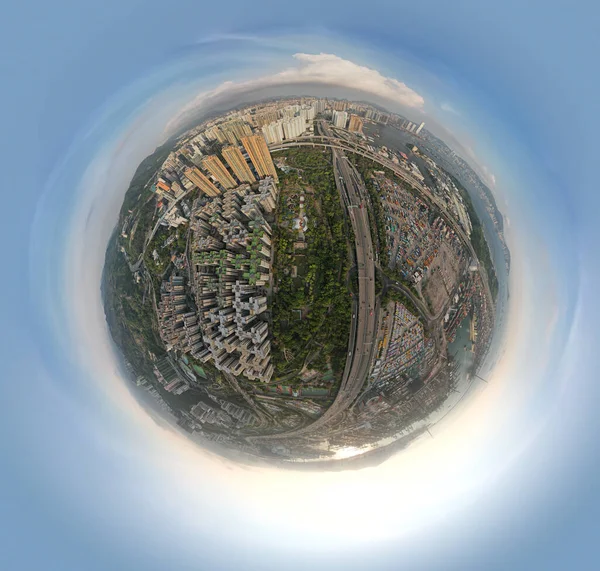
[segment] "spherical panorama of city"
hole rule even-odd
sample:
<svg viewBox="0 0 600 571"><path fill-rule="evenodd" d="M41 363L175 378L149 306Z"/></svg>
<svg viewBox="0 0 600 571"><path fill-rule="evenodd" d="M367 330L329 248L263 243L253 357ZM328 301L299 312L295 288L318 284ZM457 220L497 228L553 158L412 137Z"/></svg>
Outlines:
<svg viewBox="0 0 600 571"><path fill-rule="evenodd" d="M596 571L600 504L599 261L598 134L600 130L595 44L600 44L592 3L496 2L271 2L86 2L12 2L5 15L3 153L5 182L2 318L2 515L1 571Z"/></svg>
<svg viewBox="0 0 600 571"><path fill-rule="evenodd" d="M486 383L484 364L490 361L499 315L506 301L510 255L503 236L503 218L490 189L467 162L427 128L426 123L362 99L301 94L258 99L188 118L175 134L139 165L126 192L115 231L106 252L103 286L106 319L131 383L197 444L239 461L265 461L297 467L357 467L377 464L419 437L431 437L431 430L460 403L475 384Z"/></svg>

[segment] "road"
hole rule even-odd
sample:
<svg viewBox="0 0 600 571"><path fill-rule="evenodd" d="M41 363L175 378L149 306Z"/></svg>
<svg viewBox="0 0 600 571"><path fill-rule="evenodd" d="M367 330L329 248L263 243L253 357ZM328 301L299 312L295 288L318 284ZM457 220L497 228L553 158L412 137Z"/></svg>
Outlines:
<svg viewBox="0 0 600 571"><path fill-rule="evenodd" d="M172 211L179 202L185 198L190 194L191 190L187 190L178 197L175 200L172 204L170 203L169 207L158 219L150 234L146 238L145 244L140 259L142 259L146 249L149 245L168 212Z"/></svg>
<svg viewBox="0 0 600 571"><path fill-rule="evenodd" d="M222 370L222 374L232 387L247 403L257 416L262 425L269 425L273 420L273 416L259 407L254 400L239 384L235 376Z"/></svg>
<svg viewBox="0 0 600 571"><path fill-rule="evenodd" d="M355 241L356 261L358 273L358 299L354 321L354 338L350 340L348 357L342 381L336 399L328 411L332 410L333 417L347 408L359 394L370 372L373 344L376 333L375 256L369 222L368 211L365 207L365 190L358 174L341 151L333 149L334 172L351 220Z"/></svg>

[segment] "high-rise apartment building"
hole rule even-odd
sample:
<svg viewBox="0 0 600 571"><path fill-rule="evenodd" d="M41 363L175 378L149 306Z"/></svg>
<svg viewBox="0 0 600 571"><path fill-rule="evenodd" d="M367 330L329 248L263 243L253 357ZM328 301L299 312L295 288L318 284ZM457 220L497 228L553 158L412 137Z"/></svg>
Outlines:
<svg viewBox="0 0 600 571"><path fill-rule="evenodd" d="M276 208L277 188L271 177L266 177L259 183L257 191L246 185L227 191L214 200L203 204L197 202L192 217L195 247L192 255L191 264L197 313L197 322L185 312L187 308L175 306L167 316L172 318L167 324L166 334L176 336L182 346L189 346L199 340L203 346L195 358L203 362L212 362L217 369L236 376L243 376L252 381L270 382L274 372L270 354L269 325L263 314L269 309L264 289L270 284L272 259L271 227L264 217ZM177 299L167 298L170 310ZM249 146L254 143L246 141Z"/></svg>
<svg viewBox="0 0 600 571"><path fill-rule="evenodd" d="M236 144L240 141L242 137L252 135L252 131L249 125L239 119L234 119L220 125L221 130L229 143Z"/></svg>
<svg viewBox="0 0 600 571"><path fill-rule="evenodd" d="M348 116L347 112L343 111L333 111L332 121L335 127L340 128L345 128L346 126Z"/></svg>
<svg viewBox="0 0 600 571"><path fill-rule="evenodd" d="M202 153L196 153L190 159L193 164L199 167L201 167L204 156Z"/></svg>
<svg viewBox="0 0 600 571"><path fill-rule="evenodd" d="M215 154L202 159L202 167L206 170L226 189L230 189L236 187L237 183L227 170L225 166Z"/></svg>
<svg viewBox="0 0 600 571"><path fill-rule="evenodd" d="M285 137L286 141L287 140L293 139L298 137L305 131L306 127L306 122L302 116L299 115L288 119L284 119L282 124Z"/></svg>
<svg viewBox="0 0 600 571"><path fill-rule="evenodd" d="M216 140L220 143L224 143L228 141L225 135L218 126L214 126L206 130L204 134L206 138L213 141Z"/></svg>
<svg viewBox="0 0 600 571"><path fill-rule="evenodd" d="M275 110L268 110L270 111L265 111L258 113L254 116L254 122L257 127L260 128L267 124L275 122L279 119L279 113Z"/></svg>
<svg viewBox="0 0 600 571"><path fill-rule="evenodd" d="M272 144L280 143L284 140L283 120L278 120L278 121L262 126L262 132L264 136L267 143Z"/></svg>
<svg viewBox="0 0 600 571"><path fill-rule="evenodd" d="M346 111L348 107L348 101L344 100L341 101L337 100L333 100L335 101L330 101L330 105L334 110L339 111Z"/></svg>
<svg viewBox="0 0 600 571"><path fill-rule="evenodd" d="M418 135L421 131L425 124L423 121L416 130L415 133L416 134Z"/></svg>
<svg viewBox="0 0 600 571"><path fill-rule="evenodd" d="M184 171L185 176L203 192L207 195L211 197L219 195L220 193L219 189L196 167L188 168Z"/></svg>
<svg viewBox="0 0 600 571"><path fill-rule="evenodd" d="M348 127L348 130L354 132L362 132L363 126L363 122L361 118L356 115L351 115Z"/></svg>
<svg viewBox="0 0 600 571"><path fill-rule="evenodd" d="M300 110L300 114L304 120L307 124L312 122L315 118L316 112L314 105L303 105Z"/></svg>
<svg viewBox="0 0 600 571"><path fill-rule="evenodd" d="M276 170L264 137L260 135L256 135L242 138L242 143L249 156L251 161L260 177L272 176L277 183L278 181Z"/></svg>
<svg viewBox="0 0 600 571"><path fill-rule="evenodd" d="M242 182L252 183L256 180L241 151L238 146L228 146L223 149L222 153L225 160L232 170L239 181Z"/></svg>
<svg viewBox="0 0 600 571"><path fill-rule="evenodd" d="M301 109L299 105L290 105L288 106L287 106L282 110L284 119L289 119L294 117L300 110Z"/></svg>
<svg viewBox="0 0 600 571"><path fill-rule="evenodd" d="M378 123L387 124L389 119L389 115L380 112L372 109L367 109L365 115L366 118Z"/></svg>

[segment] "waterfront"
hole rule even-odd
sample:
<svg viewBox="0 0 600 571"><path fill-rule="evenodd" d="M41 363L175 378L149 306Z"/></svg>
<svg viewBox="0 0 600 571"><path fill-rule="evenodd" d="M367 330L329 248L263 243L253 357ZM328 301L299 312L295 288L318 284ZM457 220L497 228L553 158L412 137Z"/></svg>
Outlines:
<svg viewBox="0 0 600 571"><path fill-rule="evenodd" d="M477 215L483 227L486 240L490 249L490 253L498 283L498 293L496 301L496 318L494 326L493 342L488 352L488 357L482 364L481 370L484 375L492 368L503 338L509 293L508 270L506 265L504 248L495 225L478 190L455 169L452 164L437 157L436 161L450 173L455 176L468 192ZM372 144L378 147L384 146L397 151L405 153L411 161L415 162L421 170L425 171L425 164L422 159L410 151L407 145L414 145L430 152L424 139L402 129L388 125L377 125L371 123L365 124L364 132L367 137L374 137Z"/></svg>

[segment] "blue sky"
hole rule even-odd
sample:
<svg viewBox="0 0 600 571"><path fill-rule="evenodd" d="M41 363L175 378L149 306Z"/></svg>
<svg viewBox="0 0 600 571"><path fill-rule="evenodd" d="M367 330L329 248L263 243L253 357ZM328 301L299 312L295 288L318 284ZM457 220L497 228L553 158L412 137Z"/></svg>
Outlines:
<svg viewBox="0 0 600 571"><path fill-rule="evenodd" d="M22 2L5 13L3 68L3 159L6 185L2 231L5 255L1 302L3 411L0 437L6 465L0 476L2 502L0 560L6 569L164 569L275 568L284 561L290 568L409 569L596 569L600 456L594 437L600 425L594 407L599 392L594 376L598 339L597 177L598 83L596 68L598 9L590 2L508 2L330 3L304 2L301 7L274 2L204 5L193 2L59 2ZM435 444L422 447L377 471L313 478L259 471L239 471L193 449L147 419L123 390L106 341L96 287L110 220L132 171L158 140L165 123L195 91L217 86L223 79L242 80L269 75L293 65L293 52L332 53L406 83L426 99L425 111L449 129L497 176L495 191L509 218L515 269L513 319L503 364L490 385ZM411 500L398 483L429 481L436 501L427 501L422 486Z"/></svg>

